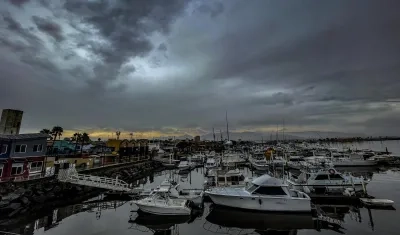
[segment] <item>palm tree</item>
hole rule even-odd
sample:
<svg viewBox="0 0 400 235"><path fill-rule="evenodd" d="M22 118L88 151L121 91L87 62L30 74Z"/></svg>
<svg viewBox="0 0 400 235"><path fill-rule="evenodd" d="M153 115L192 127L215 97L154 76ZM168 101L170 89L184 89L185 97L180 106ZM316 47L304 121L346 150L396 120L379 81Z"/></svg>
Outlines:
<svg viewBox="0 0 400 235"><path fill-rule="evenodd" d="M76 151L78 143L81 139L81 134L79 133L74 133L73 138L74 136L75 142L74 156L75 154L76 156Z"/></svg>
<svg viewBox="0 0 400 235"><path fill-rule="evenodd" d="M61 137L63 130L63 128L59 126L54 126L51 131L50 133L53 137L52 149L52 153L54 149L54 146L57 136ZM58 154L56 154L55 159L57 162L58 158Z"/></svg>
<svg viewBox="0 0 400 235"><path fill-rule="evenodd" d="M63 128L59 126L54 126L51 131L51 133L54 137L54 141L57 137L58 135L59 139L61 137L63 132Z"/></svg>
<svg viewBox="0 0 400 235"><path fill-rule="evenodd" d="M87 133L83 133L80 137L81 143L81 156L83 152L83 147L84 143L88 143L90 140L90 138L88 134Z"/></svg>
<svg viewBox="0 0 400 235"><path fill-rule="evenodd" d="M121 132L120 131L116 131L117 140L119 140L119 139Z"/></svg>

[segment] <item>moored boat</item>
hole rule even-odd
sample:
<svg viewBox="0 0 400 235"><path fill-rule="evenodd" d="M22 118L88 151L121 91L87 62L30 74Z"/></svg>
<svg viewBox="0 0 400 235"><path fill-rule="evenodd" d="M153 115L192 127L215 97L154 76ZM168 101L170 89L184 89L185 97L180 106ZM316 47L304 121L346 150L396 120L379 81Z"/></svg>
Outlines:
<svg viewBox="0 0 400 235"><path fill-rule="evenodd" d="M155 194L151 196L140 200L132 201L138 206L141 211L152 214L159 215L191 215L191 209L189 206L190 201L183 199L174 198L170 198L167 194Z"/></svg>
<svg viewBox="0 0 400 235"><path fill-rule="evenodd" d="M210 197L214 204L242 209L261 211L297 212L311 212L311 201L308 195L299 191L289 189L288 185L284 184L282 180L266 175L257 178L246 188L240 188L218 187L207 190L206 194Z"/></svg>
<svg viewBox="0 0 400 235"><path fill-rule="evenodd" d="M327 169L323 168L308 168L306 169L301 169L301 173L297 178L290 174L286 181L292 188L300 190L309 191L313 191L334 192L343 192L347 188L353 188L356 192L364 190L369 181L364 179L363 177L355 177L351 175L346 175L339 172L336 169L332 168Z"/></svg>

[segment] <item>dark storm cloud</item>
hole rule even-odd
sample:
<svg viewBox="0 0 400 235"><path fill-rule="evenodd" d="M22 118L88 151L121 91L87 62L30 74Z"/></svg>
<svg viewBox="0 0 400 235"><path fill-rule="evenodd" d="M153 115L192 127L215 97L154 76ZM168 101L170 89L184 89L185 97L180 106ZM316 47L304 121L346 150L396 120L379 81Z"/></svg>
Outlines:
<svg viewBox="0 0 400 235"><path fill-rule="evenodd" d="M24 5L26 3L30 1L31 0L8 0L10 3L16 6L20 7Z"/></svg>
<svg viewBox="0 0 400 235"><path fill-rule="evenodd" d="M22 30L21 24L13 19L9 14L5 14L4 16L3 14L3 19L4 21L7 25L7 27L9 30L18 32Z"/></svg>
<svg viewBox="0 0 400 235"><path fill-rule="evenodd" d="M32 19L33 21L36 25L39 30L46 34L47 34L52 37L57 41L62 41L64 38L62 34L62 30L61 26L56 23L51 21L52 20L47 19L37 16L33 16Z"/></svg>
<svg viewBox="0 0 400 235"><path fill-rule="evenodd" d="M396 10L400 5L398 1L338 1L321 4L290 5L283 2L264 2L262 9L271 8L276 9L276 14L294 13L280 23L278 32L267 30L260 30L261 26L250 31L246 34L237 33L228 36L236 38L230 41L226 36L217 44L225 54L223 58L219 58L210 77L228 79L233 76L239 76L249 81L262 84L277 84L290 89L307 86L317 86L332 98L350 100L354 95L354 99L378 99L382 100L393 97L397 97L400 86L398 79L400 63L400 34L398 30L400 26L400 16ZM280 39L289 27L292 35L285 38L278 44L271 39ZM371 95L371 89L375 89L380 84L386 91ZM265 20L264 27L274 24L274 20ZM268 45L270 41L273 46L269 47L261 44ZM253 53L253 50L258 47L258 51ZM245 56L252 52L252 56ZM247 41L253 44L242 43ZM264 17L260 20L270 17Z"/></svg>
<svg viewBox="0 0 400 235"><path fill-rule="evenodd" d="M117 78L120 69L127 60L132 57L140 57L145 55L154 48L147 38L148 34L158 29L167 34L169 30L169 25L176 15L180 13L185 6L185 0L176 0L170 1L156 0L136 1L134 2L126 0L116 1L86 1L74 0L72 1L67 1L64 6L70 12L81 18L82 16L84 22L93 26L99 31L102 38L106 40L109 44L100 45L95 42L91 44L86 44L86 49L91 50L102 59L107 66L99 66L95 68L97 76L105 80L113 80Z"/></svg>
<svg viewBox="0 0 400 235"><path fill-rule="evenodd" d="M252 1L146 0L105 0L101 1L57 0L29 1L19 7L0 1L1 16L0 39L0 79L7 86L0 86L0 107L15 107L26 111L24 128L39 128L61 124L65 129L111 131L118 129L130 132L152 130L173 133L201 133L207 130L225 128L225 111L228 110L230 126L235 129L269 127L273 129L285 119L288 128L362 132L371 133L393 133L391 126L395 122L399 107L385 103L386 99L399 98L400 82L400 16L397 12L399 1L276 1L256 0Z"/></svg>
<svg viewBox="0 0 400 235"><path fill-rule="evenodd" d="M206 2L201 2L199 6L195 8L194 12L198 11L204 14L208 14L212 17L215 17L222 13L224 9L222 2L214 1L204 1Z"/></svg>

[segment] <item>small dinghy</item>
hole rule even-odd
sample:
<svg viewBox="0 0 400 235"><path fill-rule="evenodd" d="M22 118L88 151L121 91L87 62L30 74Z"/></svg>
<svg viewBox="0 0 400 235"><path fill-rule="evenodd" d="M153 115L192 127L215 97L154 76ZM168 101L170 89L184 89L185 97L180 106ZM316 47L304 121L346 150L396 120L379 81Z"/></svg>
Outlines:
<svg viewBox="0 0 400 235"><path fill-rule="evenodd" d="M183 199L175 198L171 198L166 194L160 194L158 193L138 201L132 201L137 205L141 211L151 214L160 215L191 215L191 208L189 207L190 201Z"/></svg>
<svg viewBox="0 0 400 235"><path fill-rule="evenodd" d="M394 201L386 199L376 199L364 198L360 198L360 200L364 205L369 206L389 207L393 206L394 202Z"/></svg>

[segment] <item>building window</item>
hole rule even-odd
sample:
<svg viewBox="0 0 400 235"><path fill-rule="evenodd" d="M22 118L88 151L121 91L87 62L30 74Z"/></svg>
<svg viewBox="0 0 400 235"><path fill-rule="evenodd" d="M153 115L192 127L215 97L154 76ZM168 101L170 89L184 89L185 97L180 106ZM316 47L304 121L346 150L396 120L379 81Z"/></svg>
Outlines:
<svg viewBox="0 0 400 235"><path fill-rule="evenodd" d="M15 148L15 153L25 153L26 151L26 146L27 148L26 144L21 144L23 145L16 145Z"/></svg>
<svg viewBox="0 0 400 235"><path fill-rule="evenodd" d="M36 145L34 145L33 148L33 152L42 152L43 146L40 144Z"/></svg>
<svg viewBox="0 0 400 235"><path fill-rule="evenodd" d="M18 164L13 164L12 166L11 175L17 175L22 174L23 170L23 164L21 163L16 163Z"/></svg>
<svg viewBox="0 0 400 235"><path fill-rule="evenodd" d="M31 163L30 164L30 168L29 172L32 173L37 172L41 172L42 170L43 162L33 162Z"/></svg>
<svg viewBox="0 0 400 235"><path fill-rule="evenodd" d="M4 154L8 152L7 151L8 146L4 144L1 146L1 150L0 154Z"/></svg>

